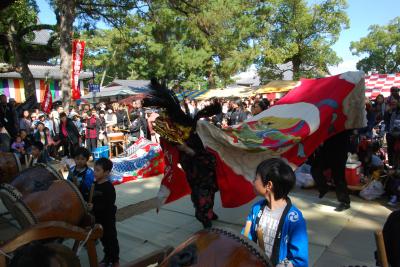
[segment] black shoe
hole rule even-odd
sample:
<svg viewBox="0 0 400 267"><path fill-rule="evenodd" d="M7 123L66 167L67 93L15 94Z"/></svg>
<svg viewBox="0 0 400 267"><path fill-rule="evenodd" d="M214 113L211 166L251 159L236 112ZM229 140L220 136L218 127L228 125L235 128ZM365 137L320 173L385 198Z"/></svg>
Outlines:
<svg viewBox="0 0 400 267"><path fill-rule="evenodd" d="M319 193L319 198L322 199L326 194L329 190L320 190Z"/></svg>
<svg viewBox="0 0 400 267"><path fill-rule="evenodd" d="M216 213L213 213L212 221L213 220L218 220L219 217L218 216Z"/></svg>
<svg viewBox="0 0 400 267"><path fill-rule="evenodd" d="M209 222L203 222L202 225L203 223L203 228L206 229L208 229L212 227L212 225L211 221L207 221Z"/></svg>
<svg viewBox="0 0 400 267"><path fill-rule="evenodd" d="M340 212L346 210L350 208L350 204L348 203L341 202L336 208L335 211Z"/></svg>

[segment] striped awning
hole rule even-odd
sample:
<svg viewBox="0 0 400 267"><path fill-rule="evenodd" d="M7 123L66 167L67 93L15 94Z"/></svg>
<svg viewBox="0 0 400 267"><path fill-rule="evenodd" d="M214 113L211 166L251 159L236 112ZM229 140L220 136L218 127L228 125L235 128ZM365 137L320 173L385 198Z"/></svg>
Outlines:
<svg viewBox="0 0 400 267"><path fill-rule="evenodd" d="M365 88L366 96L370 98L374 98L381 93L384 97L388 97L390 94L390 88L394 86L400 88L400 73L397 73L393 74L375 74L368 76L365 77L365 82L366 90Z"/></svg>

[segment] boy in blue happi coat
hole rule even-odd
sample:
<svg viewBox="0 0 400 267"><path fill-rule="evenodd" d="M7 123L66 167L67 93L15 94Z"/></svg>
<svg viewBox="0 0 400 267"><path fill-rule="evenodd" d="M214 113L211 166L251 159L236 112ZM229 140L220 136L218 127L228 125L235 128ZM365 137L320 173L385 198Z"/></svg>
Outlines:
<svg viewBox="0 0 400 267"><path fill-rule="evenodd" d="M67 179L73 182L79 189L85 201L89 201L89 197L91 188L94 182L94 170L87 166L87 163L90 157L90 152L86 148L80 147L76 149L75 154L74 160L76 165L69 170L68 178Z"/></svg>
<svg viewBox="0 0 400 267"><path fill-rule="evenodd" d="M256 193L265 198L253 205L246 221L246 224L242 232L248 238L258 243L270 259L274 266L281 266L304 267L308 266L308 239L306 229L306 223L300 211L292 204L288 194L295 184L295 175L292 169L283 160L275 158L266 160L260 163L257 168L253 185Z"/></svg>

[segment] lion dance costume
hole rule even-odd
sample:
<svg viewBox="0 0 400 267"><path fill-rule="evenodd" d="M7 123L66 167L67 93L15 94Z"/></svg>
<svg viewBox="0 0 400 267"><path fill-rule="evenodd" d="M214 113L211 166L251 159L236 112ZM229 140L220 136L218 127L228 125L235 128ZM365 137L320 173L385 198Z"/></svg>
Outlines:
<svg viewBox="0 0 400 267"><path fill-rule="evenodd" d="M202 223L204 228L208 228L212 226L212 220L219 218L213 211L215 193L218 189L216 179L215 167L216 163L215 156L208 152L204 147L201 140L196 132L196 124L199 119L212 116L221 112L221 106L218 104L213 104L199 111L196 116L192 118L182 110L180 103L173 91L169 90L165 85L161 85L153 79L152 81L151 90L148 96L144 100L144 106L150 106L162 108L161 114L155 121L154 129L161 137L161 143L164 153L169 153L166 151L172 147L178 148L179 154L179 162L184 172L191 191L191 199L194 205L196 218Z"/></svg>

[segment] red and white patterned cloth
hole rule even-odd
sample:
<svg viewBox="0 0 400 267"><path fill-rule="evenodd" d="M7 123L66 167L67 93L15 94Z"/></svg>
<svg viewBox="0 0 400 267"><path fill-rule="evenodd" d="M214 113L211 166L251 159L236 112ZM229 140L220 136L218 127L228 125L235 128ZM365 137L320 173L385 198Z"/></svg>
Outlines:
<svg viewBox="0 0 400 267"><path fill-rule="evenodd" d="M397 74L374 74L369 76L365 76L365 88L366 86L365 92L366 96L373 99L378 95L381 94L386 98L390 95L390 88L394 86L400 88L400 73L395 73Z"/></svg>

